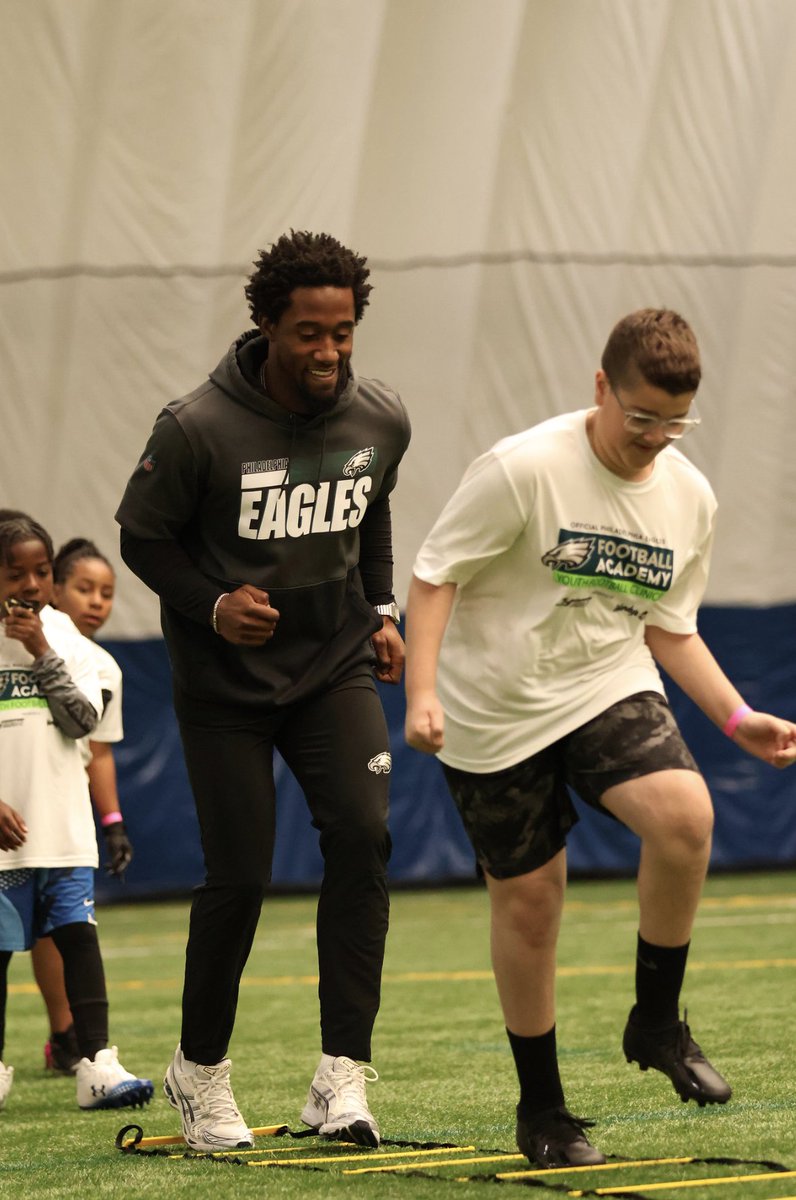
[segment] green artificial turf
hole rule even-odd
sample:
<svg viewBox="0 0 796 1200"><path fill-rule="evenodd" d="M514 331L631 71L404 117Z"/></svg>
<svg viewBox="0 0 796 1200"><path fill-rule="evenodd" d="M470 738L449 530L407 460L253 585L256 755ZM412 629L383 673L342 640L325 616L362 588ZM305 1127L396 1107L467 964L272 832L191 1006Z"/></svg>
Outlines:
<svg viewBox="0 0 796 1200"><path fill-rule="evenodd" d="M156 1099L144 1110L84 1113L76 1108L74 1081L44 1074L42 1052L46 1029L42 1004L33 986L28 955L12 959L5 1061L17 1069L13 1089L0 1119L0 1196L211 1199L267 1194L280 1197L391 1197L413 1200L521 1195L564 1195L632 1187L634 1195L691 1200L767 1200L796 1197L796 1178L731 1181L764 1170L750 1161L774 1160L796 1170L796 1096L793 1083L796 979L796 874L718 876L709 880L695 933L684 994L694 1035L735 1089L728 1106L701 1109L681 1103L664 1076L628 1065L621 1054L621 1033L632 998L636 927L635 886L627 882L571 882L560 943L557 1040L570 1109L598 1121L591 1138L607 1155L625 1158L713 1157L749 1160L751 1165L662 1164L597 1173L539 1176L528 1184L457 1180L529 1168L522 1159L434 1167L441 1154L388 1159L315 1140L259 1139L257 1160L357 1157L349 1162L308 1164L306 1168L238 1166L201 1160L123 1155L114 1148L115 1134L125 1124L139 1123L146 1137L179 1133L179 1122L159 1086L178 1036L181 977L188 903L107 906L100 912L100 930L111 1001L111 1036L125 1067L156 1082ZM382 1077L367 1092L386 1139L476 1146L457 1158L488 1158L490 1149L513 1154L516 1084L489 966L486 893L475 887L395 893L374 1062ZM295 1131L318 1054L313 897L277 897L267 900L244 982L231 1052L236 1099L251 1126L286 1124ZM730 1178L727 1183L644 1191L644 1184L705 1178ZM389 1172L343 1175L369 1165L392 1166ZM400 1162L414 1163L413 1173L394 1170Z"/></svg>

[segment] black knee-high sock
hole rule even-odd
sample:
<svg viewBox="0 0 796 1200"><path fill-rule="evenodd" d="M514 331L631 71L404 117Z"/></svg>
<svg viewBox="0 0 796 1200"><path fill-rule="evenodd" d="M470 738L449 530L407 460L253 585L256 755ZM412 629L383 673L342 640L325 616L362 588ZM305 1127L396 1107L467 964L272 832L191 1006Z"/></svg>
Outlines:
<svg viewBox="0 0 796 1200"><path fill-rule="evenodd" d="M555 1024L547 1033L539 1036L523 1037L506 1030L515 1062L520 1085L520 1105L527 1115L546 1109L564 1106L564 1096L557 1063L556 1030Z"/></svg>
<svg viewBox="0 0 796 1200"><path fill-rule="evenodd" d="M678 947L661 947L646 942L639 933L637 945L636 970L636 1003L633 1018L637 1024L649 1027L662 1027L676 1023L679 1017L679 1002L690 942Z"/></svg>
<svg viewBox="0 0 796 1200"><path fill-rule="evenodd" d="M8 967L13 953L9 951L0 951L0 1060L2 1060L4 1045L6 1018L7 994L7 981Z"/></svg>
<svg viewBox="0 0 796 1200"><path fill-rule="evenodd" d="M76 1037L80 1055L93 1060L97 1051L108 1045L108 1004L104 973L96 928L88 923L73 923L53 930L53 939L63 959L66 993L73 1016Z"/></svg>

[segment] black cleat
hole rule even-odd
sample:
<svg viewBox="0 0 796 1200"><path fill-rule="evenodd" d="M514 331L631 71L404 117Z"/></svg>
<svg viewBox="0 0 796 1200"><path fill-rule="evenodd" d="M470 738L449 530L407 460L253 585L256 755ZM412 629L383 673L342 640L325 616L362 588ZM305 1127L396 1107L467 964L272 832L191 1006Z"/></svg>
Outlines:
<svg viewBox="0 0 796 1200"><path fill-rule="evenodd" d="M78 1064L82 1057L79 1050L74 1026L72 1023L65 1032L56 1034L52 1033L44 1048L45 1069L56 1073L72 1075L76 1073Z"/></svg>
<svg viewBox="0 0 796 1200"><path fill-rule="evenodd" d="M575 1117L563 1106L527 1114L521 1105L517 1105L517 1146L533 1165L545 1168L598 1165L606 1162L605 1157L589 1143L584 1131L594 1125L593 1121Z"/></svg>
<svg viewBox="0 0 796 1200"><path fill-rule="evenodd" d="M361 1119L352 1122L336 1134L332 1136L332 1140L337 1140L363 1146L374 1148L378 1147L380 1142L379 1136L368 1121Z"/></svg>
<svg viewBox="0 0 796 1200"><path fill-rule="evenodd" d="M700 1047L693 1039L686 1019L668 1027L653 1029L644 1028L634 1023L635 1008L630 1015L623 1035L623 1050L628 1063L636 1061L643 1072L652 1067L669 1077L676 1091L684 1103L693 1098L701 1108L710 1103L725 1104L732 1095L731 1088L706 1058Z"/></svg>

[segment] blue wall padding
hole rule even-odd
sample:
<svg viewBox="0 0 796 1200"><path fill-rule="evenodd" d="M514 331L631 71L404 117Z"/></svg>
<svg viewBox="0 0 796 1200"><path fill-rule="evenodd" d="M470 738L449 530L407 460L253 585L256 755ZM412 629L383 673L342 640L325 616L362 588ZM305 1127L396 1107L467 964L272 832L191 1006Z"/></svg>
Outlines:
<svg viewBox="0 0 796 1200"><path fill-rule="evenodd" d="M171 702L169 665L162 640L107 643L123 670L125 739L116 749L120 794L135 854L124 884L97 874L97 894L101 900L185 892L201 882L203 874L200 839ZM685 737L707 778L716 808L713 866L723 868L796 864L796 768L782 773L738 751L672 684L668 692ZM424 883L469 879L474 875L473 857L436 762L408 748L403 741L404 689L380 686L390 730L393 758L391 826L394 846L390 872L394 881ZM750 705L796 721L796 604L765 609L704 608L699 627L708 644ZM278 760L279 817L273 884L295 888L316 884L323 866L302 796L286 765ZM637 865L638 839L617 823L594 813L578 802L582 819L569 838L568 855L571 873L632 873Z"/></svg>

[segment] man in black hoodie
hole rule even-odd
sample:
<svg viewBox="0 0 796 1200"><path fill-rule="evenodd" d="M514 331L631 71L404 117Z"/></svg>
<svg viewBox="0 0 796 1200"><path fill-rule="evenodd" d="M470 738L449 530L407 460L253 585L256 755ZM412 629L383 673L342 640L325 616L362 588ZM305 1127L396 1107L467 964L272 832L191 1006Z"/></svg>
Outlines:
<svg viewBox="0 0 796 1200"><path fill-rule="evenodd" d="M172 664L175 707L201 830L207 875L193 902L186 960L181 1040L164 1081L167 1098L181 1113L186 1143L199 1150L252 1146L252 1136L233 1099L227 1050L233 1029L240 977L250 951L271 869L275 824L273 752L277 748L303 788L325 859L317 922L322 1053L301 1119L321 1134L378 1146L380 1132L367 1104L364 1083L377 1077L369 1065L388 918L386 872L390 846L387 819L390 755L386 725L373 678L398 684L404 662L393 591L390 497L410 435L408 416L397 394L377 381L358 377L351 366L353 335L371 292L366 261L328 235L291 231L260 256L245 291L256 327L237 340L205 383L161 412L117 513L124 561L160 597L162 625Z"/></svg>

